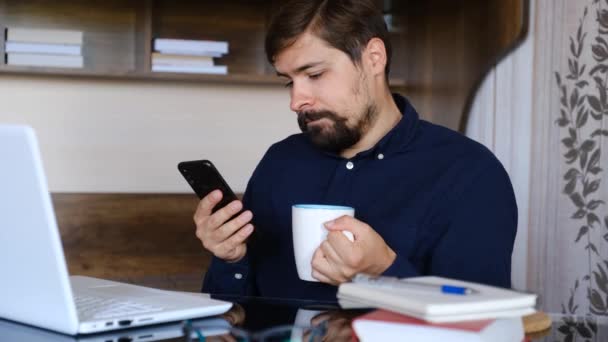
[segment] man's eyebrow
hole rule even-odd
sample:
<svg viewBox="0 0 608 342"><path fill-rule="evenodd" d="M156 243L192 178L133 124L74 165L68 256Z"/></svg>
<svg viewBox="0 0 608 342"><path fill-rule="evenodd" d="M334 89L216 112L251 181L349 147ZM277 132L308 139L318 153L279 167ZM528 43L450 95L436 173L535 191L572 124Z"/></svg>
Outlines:
<svg viewBox="0 0 608 342"><path fill-rule="evenodd" d="M296 69L291 73L293 74L297 74L302 72L308 69L319 65L323 63L321 62L313 62L301 66ZM289 77L287 74L283 73L277 71L276 74L281 77Z"/></svg>

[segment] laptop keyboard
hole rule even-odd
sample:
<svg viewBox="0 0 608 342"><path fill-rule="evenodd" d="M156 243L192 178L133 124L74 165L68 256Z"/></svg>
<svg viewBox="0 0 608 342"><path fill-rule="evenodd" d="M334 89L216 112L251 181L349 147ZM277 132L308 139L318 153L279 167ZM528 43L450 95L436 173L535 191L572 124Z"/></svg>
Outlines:
<svg viewBox="0 0 608 342"><path fill-rule="evenodd" d="M78 313L80 317L89 317L97 319L101 319L113 317L128 316L136 315L146 313L161 311L164 308L141 303L130 300L120 300L111 298L107 298L82 295L77 295L75 299Z"/></svg>

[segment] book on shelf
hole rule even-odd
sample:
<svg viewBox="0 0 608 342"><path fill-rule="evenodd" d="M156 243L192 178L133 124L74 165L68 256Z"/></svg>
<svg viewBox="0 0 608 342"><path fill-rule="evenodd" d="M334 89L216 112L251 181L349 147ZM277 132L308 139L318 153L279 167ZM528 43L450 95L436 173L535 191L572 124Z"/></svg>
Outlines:
<svg viewBox="0 0 608 342"><path fill-rule="evenodd" d="M208 67L214 66L214 62L213 57L209 56L197 56L181 55L167 54L155 52L152 55L152 64L155 65L180 66Z"/></svg>
<svg viewBox="0 0 608 342"><path fill-rule="evenodd" d="M195 56L208 57L219 58L224 56L225 54L217 52L203 51L196 51L178 50L180 51L174 50L165 50L161 51L156 51L163 54L179 55L190 56Z"/></svg>
<svg viewBox="0 0 608 342"><path fill-rule="evenodd" d="M8 65L28 66L51 67L76 68L83 68L83 56L61 55L37 54L15 53L6 53Z"/></svg>
<svg viewBox="0 0 608 342"><path fill-rule="evenodd" d="M164 65L152 65L152 71L155 72L185 73L206 74L226 75L228 72L227 66L219 65L205 67L203 66L186 66Z"/></svg>
<svg viewBox="0 0 608 342"><path fill-rule="evenodd" d="M35 53L40 54L63 55L70 55L77 56L81 55L81 45L69 44L54 44L42 43L18 42L8 40L5 44L5 51L8 53Z"/></svg>
<svg viewBox="0 0 608 342"><path fill-rule="evenodd" d="M440 341L463 342L516 342L524 340L524 330L522 319L517 317L445 323L431 323L412 317L384 310L376 310L353 319L352 326L354 333L361 342L380 341L410 341L425 342Z"/></svg>
<svg viewBox="0 0 608 342"><path fill-rule="evenodd" d="M39 29L15 27L7 27L6 37L8 41L37 43L58 44L82 45L83 41L83 31L52 29Z"/></svg>
<svg viewBox="0 0 608 342"><path fill-rule="evenodd" d="M207 56L219 57L228 53L229 45L227 41L190 40L157 38L154 41L154 50L160 52L170 54L188 55Z"/></svg>
<svg viewBox="0 0 608 342"><path fill-rule="evenodd" d="M481 284L434 276L426 276L403 279L388 277L376 277L369 281L361 281L344 283L339 286L337 295L340 302L359 303L364 306L379 308L403 314L436 323L461 321L466 320L491 319L505 317L520 317L535 312L536 295ZM460 294L442 292L442 286L471 290L471 294Z"/></svg>

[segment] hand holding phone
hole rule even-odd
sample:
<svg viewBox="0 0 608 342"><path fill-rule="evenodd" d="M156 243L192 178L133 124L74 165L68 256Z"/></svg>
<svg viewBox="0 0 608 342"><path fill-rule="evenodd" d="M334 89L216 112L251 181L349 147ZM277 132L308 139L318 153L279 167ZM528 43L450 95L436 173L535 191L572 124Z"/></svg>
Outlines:
<svg viewBox="0 0 608 342"><path fill-rule="evenodd" d="M196 235L201 241L206 249L210 251L218 258L231 262L235 262L241 259L246 253L247 246L246 241L253 231L253 226L250 222L252 215L251 211L246 211L241 207L233 208L227 205L238 199L213 164L207 160L198 160L178 163L178 169L201 200L194 217L197 228ZM207 196L217 188L224 194L221 199Z"/></svg>

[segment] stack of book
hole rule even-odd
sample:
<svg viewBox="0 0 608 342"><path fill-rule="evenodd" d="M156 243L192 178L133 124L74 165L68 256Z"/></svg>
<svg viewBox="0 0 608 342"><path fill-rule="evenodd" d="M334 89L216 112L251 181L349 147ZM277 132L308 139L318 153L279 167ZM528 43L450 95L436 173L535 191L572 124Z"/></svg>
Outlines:
<svg viewBox="0 0 608 342"><path fill-rule="evenodd" d="M397 339L404 340L414 337L418 341L522 341L523 334L522 316L535 313L536 295L464 281L431 276L402 279L387 277L371 277L364 275L357 275L352 282L340 284L338 291L338 298L342 308L353 308L368 307L380 309L353 321L353 329L361 341L379 341Z"/></svg>
<svg viewBox="0 0 608 342"><path fill-rule="evenodd" d="M432 323L419 319L385 310L379 309L358 317L352 322L353 330L360 342L377 342L404 340L409 340L419 342L441 342L445 341L472 342L521 342L524 338L524 329L522 319L518 317L480 320L463 321L448 323Z"/></svg>
<svg viewBox="0 0 608 342"><path fill-rule="evenodd" d="M225 75L228 71L226 65L215 65L214 58L218 58L223 56L228 53L228 42L222 41L189 40L173 39L163 39L159 38L154 40L154 51L152 57L152 72L159 72L186 73L216 74Z"/></svg>
<svg viewBox="0 0 608 342"><path fill-rule="evenodd" d="M83 40L83 31L78 31L47 29L15 28L8 27L6 31L6 41L5 45L6 57L6 64L11 65L71 68L83 68L82 46Z"/></svg>

